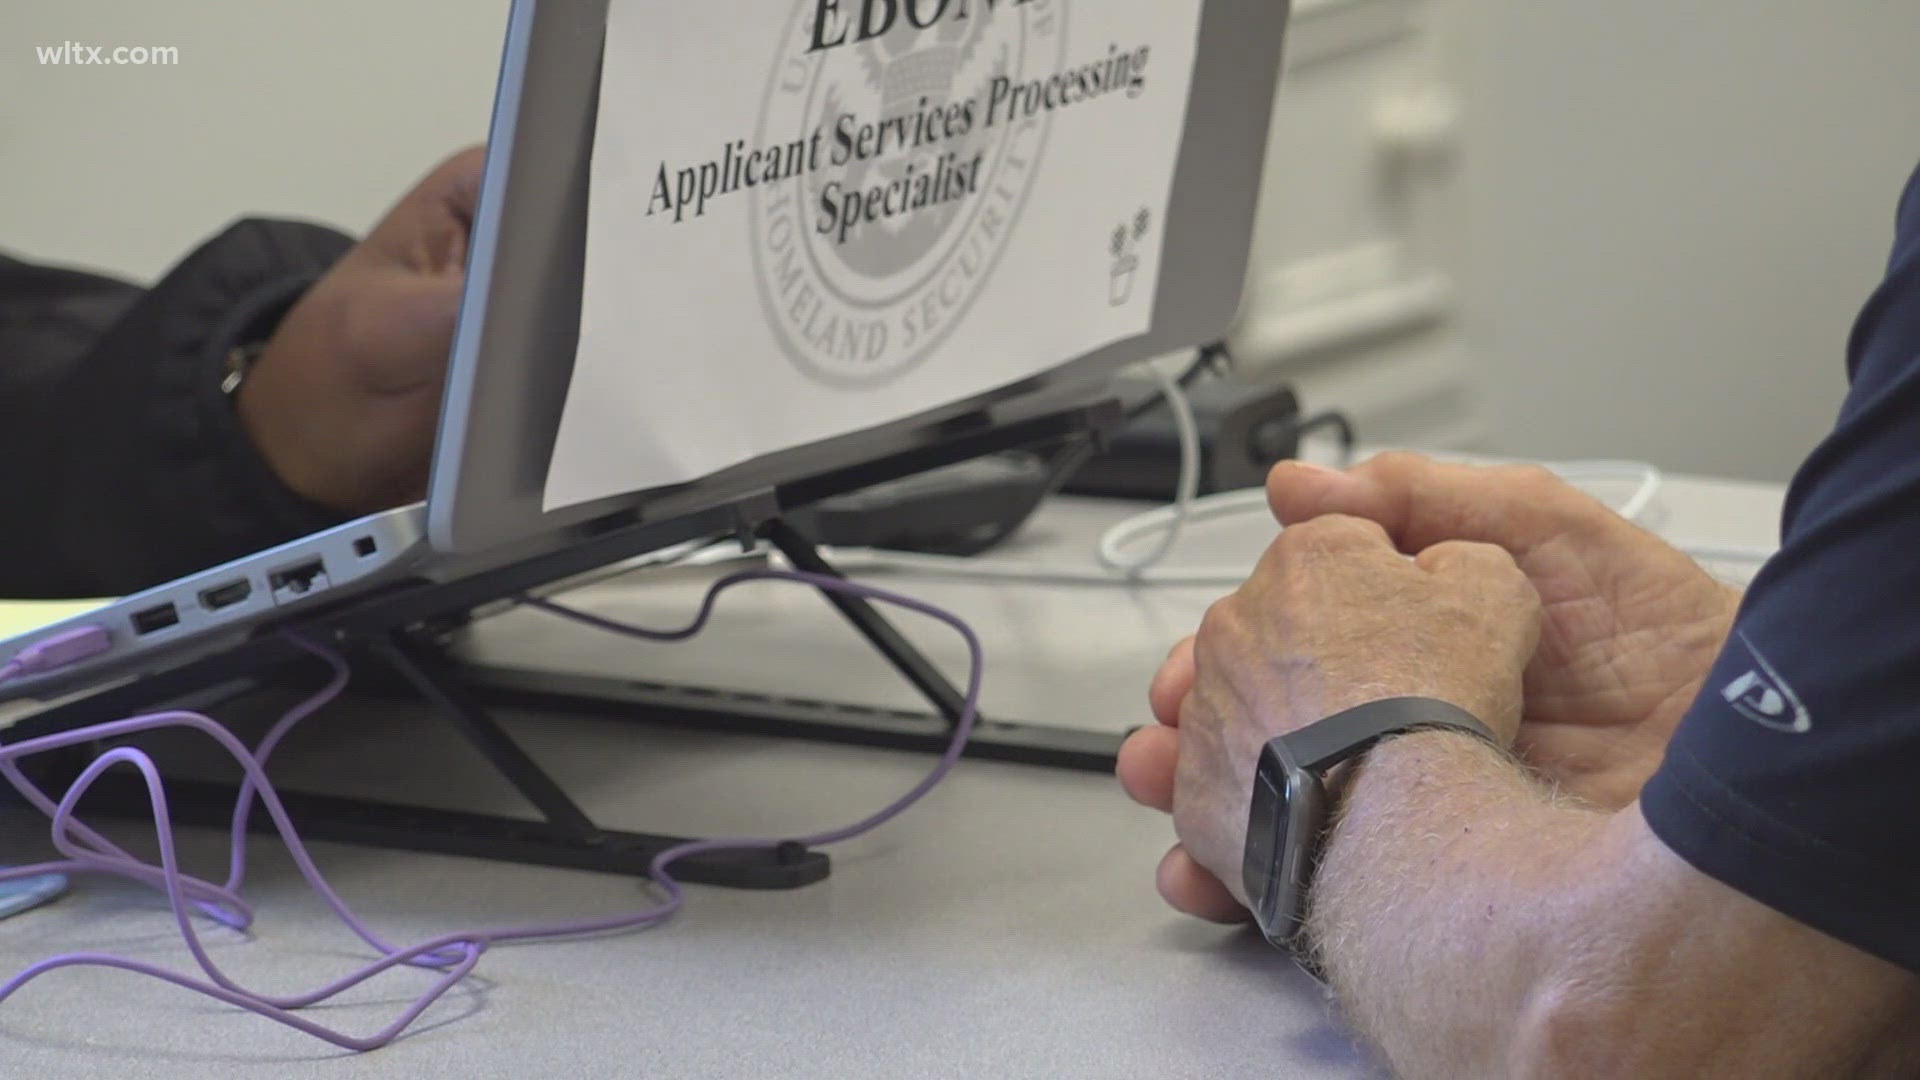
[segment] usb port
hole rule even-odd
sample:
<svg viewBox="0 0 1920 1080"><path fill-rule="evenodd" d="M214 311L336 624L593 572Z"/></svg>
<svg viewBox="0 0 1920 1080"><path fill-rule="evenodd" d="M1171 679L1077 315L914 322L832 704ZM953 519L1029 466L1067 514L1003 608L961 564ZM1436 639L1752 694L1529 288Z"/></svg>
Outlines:
<svg viewBox="0 0 1920 1080"><path fill-rule="evenodd" d="M282 604L296 601L316 590L331 586L322 560L316 559L269 574L268 581L275 603Z"/></svg>
<svg viewBox="0 0 1920 1080"><path fill-rule="evenodd" d="M201 592L198 596L203 607L210 611L216 611L242 603L252 595L252 585L248 579L242 578Z"/></svg>
<svg viewBox="0 0 1920 1080"><path fill-rule="evenodd" d="M142 636L147 635L173 627L179 623L179 615L174 604L168 603L134 613L131 619L135 631Z"/></svg>

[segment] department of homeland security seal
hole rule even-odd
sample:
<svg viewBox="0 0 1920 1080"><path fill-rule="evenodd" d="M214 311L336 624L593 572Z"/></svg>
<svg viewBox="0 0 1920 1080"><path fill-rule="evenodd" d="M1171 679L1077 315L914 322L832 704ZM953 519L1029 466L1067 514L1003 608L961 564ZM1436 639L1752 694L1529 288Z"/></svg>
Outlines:
<svg viewBox="0 0 1920 1080"><path fill-rule="evenodd" d="M916 367L953 331L984 288L1024 208L1046 144L1052 113L1016 110L1007 92L1057 71L1065 50L1064 0L843 0L796 0L759 126L760 145L809 143L815 168L789 180L755 187L751 200L756 277L766 315L781 345L801 371L830 386L871 386L893 380ZM827 14L845 9L828 37Z"/></svg>

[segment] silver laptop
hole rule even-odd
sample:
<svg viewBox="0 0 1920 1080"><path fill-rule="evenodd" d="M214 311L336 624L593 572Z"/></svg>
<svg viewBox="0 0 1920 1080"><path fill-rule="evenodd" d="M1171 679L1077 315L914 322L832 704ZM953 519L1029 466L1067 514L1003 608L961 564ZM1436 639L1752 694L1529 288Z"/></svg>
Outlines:
<svg viewBox="0 0 1920 1080"><path fill-rule="evenodd" d="M175 665L312 610L412 578L447 579L526 557L530 550L566 543L574 527L615 513L660 521L734 503L788 482L859 464L912 445L932 424L1058 394L1085 393L1125 365L1226 336L1239 309L1288 12L1285 0L1205 0L1192 92L1167 220L1164 260L1149 333L1063 363L1039 379L900 421L766 456L689 485L543 513L541 497L577 346L591 153L607 0L515 0L512 6L469 262L426 502L353 521L0 641L0 665L30 650L49 658L45 668L0 686L0 700L45 698Z"/></svg>

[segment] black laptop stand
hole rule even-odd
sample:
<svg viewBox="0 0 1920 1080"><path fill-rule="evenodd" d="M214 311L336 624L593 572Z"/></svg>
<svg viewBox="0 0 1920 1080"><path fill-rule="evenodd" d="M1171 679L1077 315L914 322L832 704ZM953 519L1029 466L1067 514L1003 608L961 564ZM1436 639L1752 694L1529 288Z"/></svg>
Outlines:
<svg viewBox="0 0 1920 1080"><path fill-rule="evenodd" d="M298 618L299 630L348 650L355 664L354 690L417 694L540 813L530 820L290 791L280 793L303 837L643 876L656 854L684 839L601 828L499 723L493 709L516 707L933 753L945 750L960 714L963 694L882 615L863 599L822 590L830 602L930 703L930 713L911 713L583 676L461 664L441 647L444 631L478 608L673 545L726 534L769 541L798 569L831 576L836 572L782 515L827 498L986 454L1017 448L1101 439L1121 418L1118 404L1105 400L999 424L950 424L916 448L861 466L800 481L702 513L659 522L613 522L561 550L451 582L408 582ZM271 628L233 648L136 680L103 688L24 718L8 733L15 740L170 707L210 708L278 683L312 664L312 657L286 635ZM1111 770L1119 737L981 718L966 751L972 757L1080 769ZM781 889L818 882L830 872L827 855L794 844L772 852L729 852L691 857L675 864L675 876L684 881L741 888ZM229 823L238 790L233 785L168 779L168 792L176 821L218 827ZM145 788L102 781L89 801L132 812L146 811ZM270 828L264 814L255 814L254 828Z"/></svg>

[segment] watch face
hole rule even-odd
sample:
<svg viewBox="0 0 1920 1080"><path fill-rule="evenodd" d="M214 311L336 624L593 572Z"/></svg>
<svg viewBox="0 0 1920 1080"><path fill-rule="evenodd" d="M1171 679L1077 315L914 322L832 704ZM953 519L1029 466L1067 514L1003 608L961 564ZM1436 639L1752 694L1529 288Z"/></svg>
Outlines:
<svg viewBox="0 0 1920 1080"><path fill-rule="evenodd" d="M1287 784L1285 775L1262 764L1256 775L1243 863L1243 884L1254 914L1262 929L1266 929L1272 919L1273 905L1279 899L1277 855L1284 850L1284 838L1287 816Z"/></svg>
<svg viewBox="0 0 1920 1080"><path fill-rule="evenodd" d="M1271 942L1284 947L1297 937L1303 919L1315 845L1323 824L1322 787L1317 777L1290 764L1270 745L1263 753L1250 809L1248 835L1243 860L1243 884L1260 929Z"/></svg>

